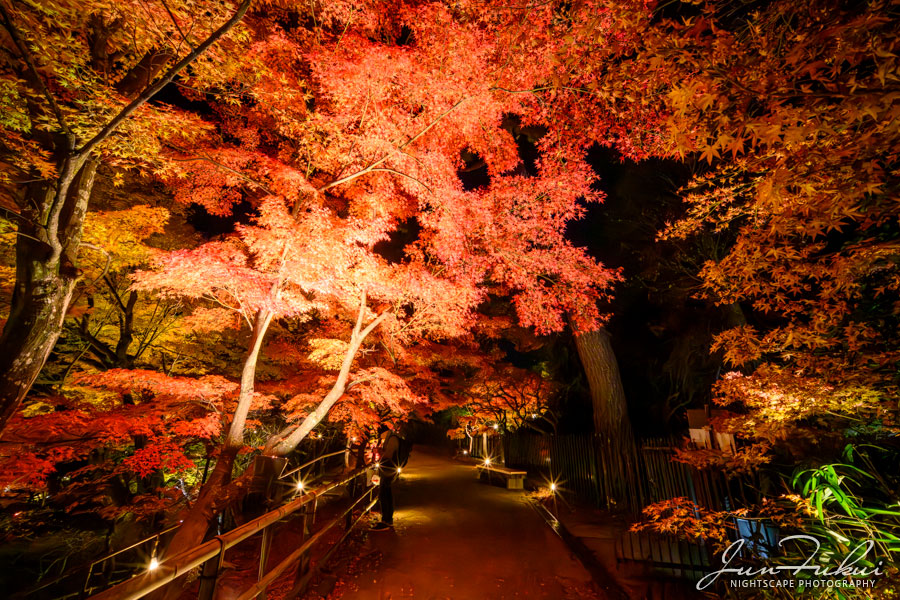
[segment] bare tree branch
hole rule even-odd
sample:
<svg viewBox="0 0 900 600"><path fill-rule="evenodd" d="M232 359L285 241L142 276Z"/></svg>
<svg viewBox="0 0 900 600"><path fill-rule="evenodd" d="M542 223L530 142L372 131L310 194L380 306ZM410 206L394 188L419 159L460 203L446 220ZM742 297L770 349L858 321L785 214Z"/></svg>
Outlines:
<svg viewBox="0 0 900 600"><path fill-rule="evenodd" d="M430 192L434 191L426 184L417 178L402 172L393 169L387 168L375 168L370 170L370 172L386 172L398 175L409 179L418 183Z"/></svg>
<svg viewBox="0 0 900 600"><path fill-rule="evenodd" d="M180 25L165 0L160 0L176 29L179 33L186 44L193 49L187 36L182 29Z"/></svg>
<svg viewBox="0 0 900 600"><path fill-rule="evenodd" d="M224 170L236 175L243 179L252 185L261 189L271 195L278 195L261 182L240 171L232 168L216 160L205 153L193 157L185 158L179 158L171 159L177 162L192 162L205 161ZM166 146L180 152L188 153L187 150L167 143Z"/></svg>
<svg viewBox="0 0 900 600"><path fill-rule="evenodd" d="M80 242L78 246L86 247L92 249L101 253L105 256L106 260L102 273L96 278L92 281L89 287L98 281L98 280L107 276L111 263L111 257L108 251L101 247L88 243L84 242Z"/></svg>
<svg viewBox="0 0 900 600"><path fill-rule="evenodd" d="M208 49L231 29L241 20L251 4L252 0L243 0L234 15L191 52L175 65L160 79L155 83L149 86L105 125L96 135L76 152L80 155L87 155L99 144L107 138L133 113L170 82L185 68Z"/></svg>
<svg viewBox="0 0 900 600"><path fill-rule="evenodd" d="M388 160L391 154L386 154L361 170L344 177L335 180L318 188L316 192L323 192L333 187L350 181L375 170ZM463 97L453 105L435 118L425 127L396 149L402 151L411 144L424 135L465 101L469 97ZM403 173L397 173L403 175Z"/></svg>

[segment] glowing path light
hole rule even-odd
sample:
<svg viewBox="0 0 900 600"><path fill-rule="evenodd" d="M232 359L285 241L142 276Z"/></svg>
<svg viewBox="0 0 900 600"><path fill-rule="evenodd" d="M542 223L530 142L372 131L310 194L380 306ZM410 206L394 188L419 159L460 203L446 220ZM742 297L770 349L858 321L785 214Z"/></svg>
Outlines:
<svg viewBox="0 0 900 600"><path fill-rule="evenodd" d="M152 557L148 566L148 571L155 571L159 566L159 562L157 558L156 557Z"/></svg>

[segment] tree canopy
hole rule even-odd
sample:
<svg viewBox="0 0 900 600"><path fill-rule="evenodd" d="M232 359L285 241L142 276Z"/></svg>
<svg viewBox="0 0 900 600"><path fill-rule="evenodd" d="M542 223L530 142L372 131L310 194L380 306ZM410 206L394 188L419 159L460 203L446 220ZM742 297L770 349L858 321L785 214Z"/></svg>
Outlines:
<svg viewBox="0 0 900 600"><path fill-rule="evenodd" d="M203 539L213 516L247 492L251 456L288 456L314 434L366 438L376 425L464 405L457 435L555 425L561 382L550 369L511 364L509 346L539 346L564 333L601 335L615 284L638 275L611 268L574 241L571 226L605 196L587 152L611 147L624 162L662 157L691 167L680 206L656 235L687 256L695 299L731 314L708 348L688 349L725 365L713 388L716 403L728 409L713 424L745 441L738 460L757 469L785 453L807 462L826 446L832 455L850 439L894 444L897 431L900 224L897 219L898 83L896 2L880 0L859 3L594 0L568 2L184 0L161 1L0 0L0 245L4 327L0 345L0 481L10 496L54 498L34 513L38 529L60 510L98 514L109 524L140 516L182 523L170 553ZM593 403L611 432L631 436L618 376ZM737 463L724 449L679 457L699 467ZM600 361L615 362L607 342Z"/></svg>

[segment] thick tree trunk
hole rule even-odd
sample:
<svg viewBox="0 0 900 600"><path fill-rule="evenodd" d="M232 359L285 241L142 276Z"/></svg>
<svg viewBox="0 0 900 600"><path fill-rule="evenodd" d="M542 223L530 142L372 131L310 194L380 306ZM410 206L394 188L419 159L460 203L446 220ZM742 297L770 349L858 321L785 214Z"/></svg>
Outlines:
<svg viewBox="0 0 900 600"><path fill-rule="evenodd" d="M17 410L40 372L59 336L79 274L74 262L81 239L83 223L97 168L97 160L86 160L80 166L64 161L60 168L60 176L56 181L33 184L25 190L23 218L19 222L16 250L16 280L9 316L0 337L0 432Z"/></svg>
<svg viewBox="0 0 900 600"><path fill-rule="evenodd" d="M135 112L236 25L248 10L252 0L242 0L234 14L154 83L150 84L150 79L164 67L169 58L161 52L142 61L140 75L122 87L126 92L143 82L148 83L140 93L79 148L77 139L53 95L38 71L30 51L4 7L0 3L0 19L21 60L21 68L16 68L31 89L45 98L50 111L41 103L29 103L30 110L37 116L54 116L57 123L56 133L46 135L46 147L57 159L56 179L40 181L29 185L21 202L16 256L17 278L9 318L0 337L0 433L18 409L44 364L59 335L77 277L75 259L81 239L83 223L98 162L93 153Z"/></svg>
<svg viewBox="0 0 900 600"><path fill-rule="evenodd" d="M163 560L168 557L175 556L201 543L207 536L210 526L217 514L221 511L226 500L222 495L231 480L234 463L239 449L226 447L222 449L212 473L203 485L196 501L185 513L180 526L162 555ZM182 591L180 584L174 582L147 596L148 600L171 600L179 597Z"/></svg>
<svg viewBox="0 0 900 600"><path fill-rule="evenodd" d="M595 432L609 436L613 439L629 439L633 436L627 409L627 404L616 359L611 346L608 332L603 329L574 336L579 356L588 380L592 400Z"/></svg>

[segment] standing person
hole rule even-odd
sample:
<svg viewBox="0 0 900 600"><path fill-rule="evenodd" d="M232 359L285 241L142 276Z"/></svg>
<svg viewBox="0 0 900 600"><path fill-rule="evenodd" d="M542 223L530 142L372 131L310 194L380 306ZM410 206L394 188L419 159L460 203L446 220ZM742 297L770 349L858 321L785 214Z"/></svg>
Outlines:
<svg viewBox="0 0 900 600"><path fill-rule="evenodd" d="M393 515L394 511L392 489L391 485L397 471L396 459L399 448L399 439L388 426L383 424L379 429L380 439L379 459L380 463L379 475L380 479L379 500L382 520L372 528L376 531L383 531L393 528Z"/></svg>

